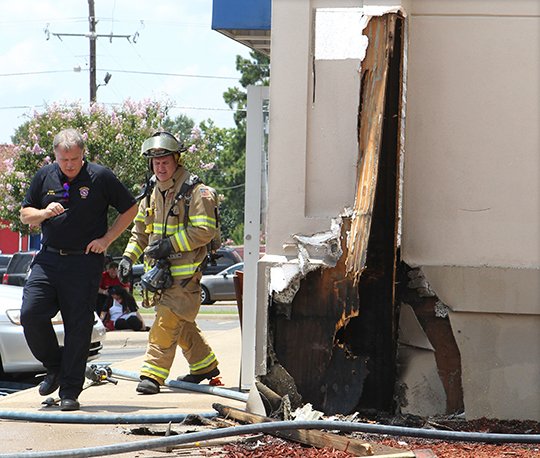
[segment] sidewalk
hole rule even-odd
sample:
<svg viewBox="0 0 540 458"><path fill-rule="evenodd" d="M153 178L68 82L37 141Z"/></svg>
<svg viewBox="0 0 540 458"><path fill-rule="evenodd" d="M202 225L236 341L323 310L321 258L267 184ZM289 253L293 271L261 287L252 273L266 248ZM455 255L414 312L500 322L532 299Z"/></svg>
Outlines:
<svg viewBox="0 0 540 458"><path fill-rule="evenodd" d="M117 385L108 382L87 388L80 396L81 410L74 412L61 412L58 407L45 407L40 404L44 398L39 395L37 387L0 398L0 416L13 413L33 417L43 414L58 416L72 415L86 416L90 422L99 417L118 416L119 422L124 415L162 415L193 414L213 412L212 404L216 402L243 409L245 402L209 394L185 391L163 386L159 395L140 395L135 390L137 381L115 376L119 381ZM126 424L73 424L63 423L0 419L0 457L9 453L22 453L94 447L150 439L148 435L133 435L132 431L142 425ZM238 390L240 371L241 341L239 323L232 330L206 331L205 335L219 359L223 388ZM144 344L148 336L147 332L115 331L107 334L107 346L126 347ZM137 374L142 364L143 356L113 364L113 368ZM179 351L171 370L171 380L189 372L187 363ZM155 457L157 452L149 450L113 455L124 457ZM167 424L145 426L165 432ZM229 315L228 319L239 320Z"/></svg>

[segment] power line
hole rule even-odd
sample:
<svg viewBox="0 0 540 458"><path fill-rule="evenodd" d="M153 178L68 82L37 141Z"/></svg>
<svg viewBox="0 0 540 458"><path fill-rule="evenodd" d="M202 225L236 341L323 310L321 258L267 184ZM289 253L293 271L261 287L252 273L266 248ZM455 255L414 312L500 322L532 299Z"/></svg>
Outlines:
<svg viewBox="0 0 540 458"><path fill-rule="evenodd" d="M24 72L8 73L0 74L0 77L5 76L18 76L35 75L42 74L63 73L70 73L75 71L73 70L49 70L45 71L40 71Z"/></svg>
<svg viewBox="0 0 540 458"><path fill-rule="evenodd" d="M156 72L144 71L112 69L104 69L100 68L97 70L119 73L124 73L139 74L159 76L171 76L195 78L218 79L238 80L238 77L232 77L213 75L184 74L180 73ZM35 71L8 73L0 73L0 77L19 76L26 76L42 74L57 73L70 73L76 71L72 70L57 70ZM81 69L80 72L90 71L88 69Z"/></svg>
<svg viewBox="0 0 540 458"><path fill-rule="evenodd" d="M212 111L222 111L231 112L242 111L246 111L246 109L234 109L226 108L208 107L186 106L172 105L168 108L172 109L185 110ZM8 106L0 106L0 110L21 109L31 109L42 108L47 105L42 104L37 105L30 105ZM120 102L115 103L111 102L109 103L101 103L101 105L116 106L120 106L123 104Z"/></svg>
<svg viewBox="0 0 540 458"><path fill-rule="evenodd" d="M238 80L240 77L234 77L211 75L184 74L179 73L157 72L144 71L128 70L102 69L99 71L106 71L120 73L125 73L138 74L160 76L176 76L181 77L204 78L217 79Z"/></svg>

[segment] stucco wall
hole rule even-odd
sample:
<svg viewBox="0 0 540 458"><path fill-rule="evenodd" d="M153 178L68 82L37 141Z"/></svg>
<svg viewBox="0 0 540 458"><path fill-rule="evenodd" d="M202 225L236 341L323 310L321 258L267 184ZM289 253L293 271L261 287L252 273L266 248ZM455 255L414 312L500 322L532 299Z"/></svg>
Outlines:
<svg viewBox="0 0 540 458"><path fill-rule="evenodd" d="M502 1L439 1L413 0L409 12L409 35L406 141L404 164L402 253L405 261L422 269L433 290L450 309L452 329L461 354L464 401L466 418L490 417L540 420L540 400L537 387L540 383L540 195L540 62L540 3L534 0Z"/></svg>
<svg viewBox="0 0 540 458"><path fill-rule="evenodd" d="M414 1L409 24L408 89L405 168L404 175L403 257L413 265L444 265L540 268L540 83L540 1L462 1Z"/></svg>

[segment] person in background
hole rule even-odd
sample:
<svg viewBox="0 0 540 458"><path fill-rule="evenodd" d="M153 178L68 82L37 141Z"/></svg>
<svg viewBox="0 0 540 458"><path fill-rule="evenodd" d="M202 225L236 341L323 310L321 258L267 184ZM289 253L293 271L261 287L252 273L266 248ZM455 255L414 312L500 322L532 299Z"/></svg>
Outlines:
<svg viewBox="0 0 540 458"><path fill-rule="evenodd" d="M41 225L42 239L42 248L34 258L29 276L23 290L21 317L25 338L34 357L42 363L48 372L39 387L39 395L47 396L59 388L60 408L64 411L78 410L80 406L78 397L82 390L95 315L96 300L104 262L104 253L113 241L129 226L137 212L137 205L134 197L109 168L86 161L85 156L85 144L82 135L74 129L66 129L59 132L53 139L55 162L42 167L33 178L23 201L20 216L22 223L30 225ZM60 310L64 327L64 346L60 347L51 320ZM111 205L120 214L109 228L106 216Z"/></svg>
<svg viewBox="0 0 540 458"><path fill-rule="evenodd" d="M138 310L138 306L134 297L125 289L121 286L116 285L109 288L109 294L112 300L107 309L101 312L100 318L108 330L126 330L130 329L136 331L145 331L144 321Z"/></svg>
<svg viewBox="0 0 540 458"><path fill-rule="evenodd" d="M101 280L98 291L98 296L96 308L96 312L99 316L102 311L110 306L111 298L109 293L109 289L114 286L119 286L129 291L129 284L121 282L118 276L118 262L112 261L108 263L106 270L102 272Z"/></svg>

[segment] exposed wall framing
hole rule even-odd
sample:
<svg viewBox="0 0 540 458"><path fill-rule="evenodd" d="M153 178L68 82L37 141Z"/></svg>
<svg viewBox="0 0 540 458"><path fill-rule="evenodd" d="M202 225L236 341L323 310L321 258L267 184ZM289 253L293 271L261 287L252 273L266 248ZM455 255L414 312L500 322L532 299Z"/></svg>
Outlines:
<svg viewBox="0 0 540 458"><path fill-rule="evenodd" d="M363 407L391 410L393 405L397 328L397 315L394 290L397 249L397 224L399 132L401 93L402 18L395 13L371 18L365 32L370 42L362 65L361 100L358 119L359 151L357 192L353 218L344 218L341 230L341 247L344 253L334 267L311 270L300 280L294 298L284 303L274 296L269 310L269 375L274 365L283 368L295 385L303 401L328 414L349 413ZM270 377L264 381L276 391L278 383Z"/></svg>

